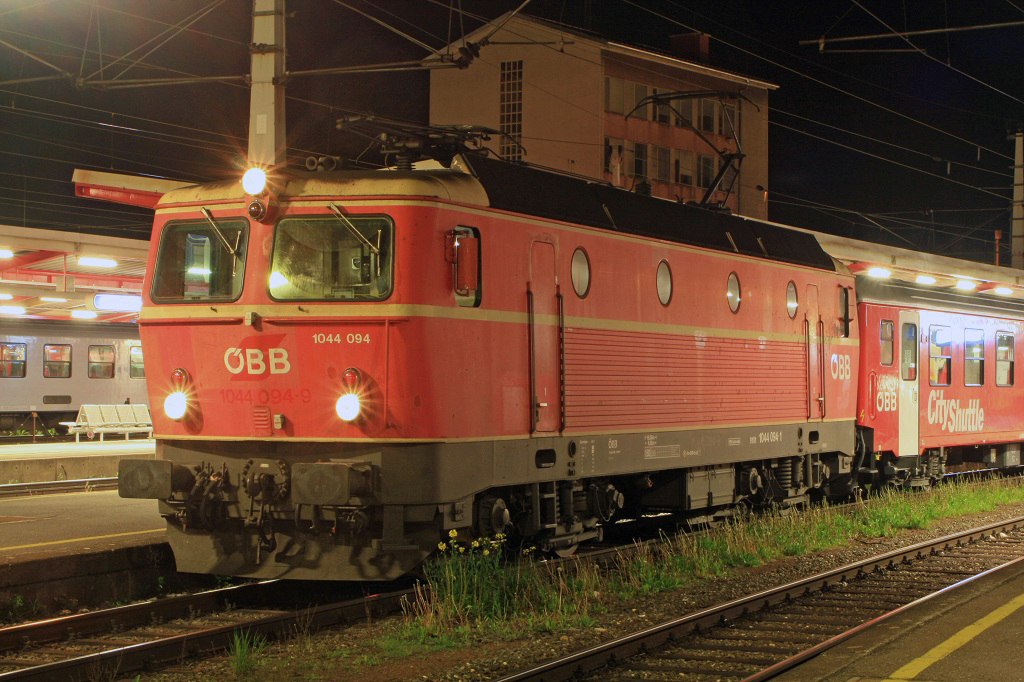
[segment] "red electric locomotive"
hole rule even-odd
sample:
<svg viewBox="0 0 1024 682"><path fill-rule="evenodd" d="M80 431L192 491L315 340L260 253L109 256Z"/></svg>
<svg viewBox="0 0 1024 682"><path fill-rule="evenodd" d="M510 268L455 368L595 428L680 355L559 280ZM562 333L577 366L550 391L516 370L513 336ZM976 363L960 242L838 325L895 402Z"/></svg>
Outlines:
<svg viewBox="0 0 1024 682"><path fill-rule="evenodd" d="M228 181L170 191L158 204L140 322L157 443L156 459L122 461L120 494L158 499L179 570L263 577L388 580L411 570L453 529L466 538L506 531L562 554L601 534L602 524L617 518L667 510L698 519L724 516L739 503L790 506L816 495L846 495L854 483L859 347L853 276L825 253L813 234L687 206L474 155L457 156L449 169L291 174L271 179L269 190Z"/></svg>

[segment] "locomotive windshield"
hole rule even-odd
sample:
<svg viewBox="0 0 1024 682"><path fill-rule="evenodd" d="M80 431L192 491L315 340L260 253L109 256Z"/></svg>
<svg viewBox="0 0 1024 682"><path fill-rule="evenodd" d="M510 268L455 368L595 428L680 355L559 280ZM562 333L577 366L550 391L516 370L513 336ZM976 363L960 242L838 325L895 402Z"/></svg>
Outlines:
<svg viewBox="0 0 1024 682"><path fill-rule="evenodd" d="M356 301L381 300L390 295L392 284L392 223L388 217L346 215L334 207L334 216L313 216L282 219L276 226L272 266L268 284L271 297L277 300L333 300Z"/></svg>
<svg viewBox="0 0 1024 682"><path fill-rule="evenodd" d="M156 260L151 294L154 301L161 302L228 301L239 298L242 287L248 231L248 223L244 220L221 220L215 223L220 233L207 221L172 224L164 227Z"/></svg>

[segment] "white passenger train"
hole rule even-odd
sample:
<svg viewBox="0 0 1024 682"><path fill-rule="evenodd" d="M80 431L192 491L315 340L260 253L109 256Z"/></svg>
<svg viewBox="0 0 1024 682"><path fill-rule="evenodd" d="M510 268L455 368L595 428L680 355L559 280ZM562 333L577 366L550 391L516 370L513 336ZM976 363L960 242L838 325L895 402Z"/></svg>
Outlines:
<svg viewBox="0 0 1024 682"><path fill-rule="evenodd" d="M60 421L74 421L81 404L146 403L145 372L137 327L133 324L105 324L23 319L3 319L0 323L0 431L32 429L32 412L37 414L37 425L56 428Z"/></svg>

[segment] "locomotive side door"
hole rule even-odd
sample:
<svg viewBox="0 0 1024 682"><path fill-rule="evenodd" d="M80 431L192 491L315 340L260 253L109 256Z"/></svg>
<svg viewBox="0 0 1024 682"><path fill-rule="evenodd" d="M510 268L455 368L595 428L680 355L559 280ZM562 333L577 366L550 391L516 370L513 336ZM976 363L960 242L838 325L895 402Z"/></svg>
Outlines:
<svg viewBox="0 0 1024 682"><path fill-rule="evenodd" d="M822 352L824 341L822 337L823 327L818 308L818 290L816 285L807 285L804 327L806 350L807 394L807 418L811 420L823 418L825 409L824 400L823 369Z"/></svg>
<svg viewBox="0 0 1024 682"><path fill-rule="evenodd" d="M531 432L550 432L559 430L561 411L560 369L561 365L560 348L560 314L555 269L555 252L553 244L534 240L531 245L530 271L527 292L529 325L531 404Z"/></svg>
<svg viewBox="0 0 1024 682"><path fill-rule="evenodd" d="M919 366L918 355L920 351L919 330L919 313L910 311L899 311L900 337L899 353L900 361L900 375L898 409L899 435L898 456L919 455Z"/></svg>

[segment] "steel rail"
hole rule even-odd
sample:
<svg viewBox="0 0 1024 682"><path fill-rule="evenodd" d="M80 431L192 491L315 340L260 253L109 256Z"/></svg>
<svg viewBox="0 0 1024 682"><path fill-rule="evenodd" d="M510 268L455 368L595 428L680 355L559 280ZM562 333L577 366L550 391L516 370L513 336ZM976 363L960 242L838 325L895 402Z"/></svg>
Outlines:
<svg viewBox="0 0 1024 682"><path fill-rule="evenodd" d="M22 483L0 484L0 499L12 497L32 496L34 495L101 490L113 490L117 488L117 477L104 477L100 478L80 479Z"/></svg>
<svg viewBox="0 0 1024 682"><path fill-rule="evenodd" d="M1024 516L945 536L893 551L699 611L651 627L499 678L496 682L554 681L569 680L581 674L593 671L615 662L663 645L667 642L791 599L818 591L867 573L973 542L996 533L1024 528ZM794 666L803 661L795 656L788 667ZM775 668L773 675L782 672L783 668ZM749 677L749 680L768 678Z"/></svg>
<svg viewBox="0 0 1024 682"><path fill-rule="evenodd" d="M414 592L412 588L296 610L285 611L239 623L228 624L97 652L0 674L0 681L90 680L97 670L114 671L120 675L170 664L197 654L227 650L236 631L243 630L269 638L281 637L299 626L315 630L339 624L398 611ZM0 641L9 650L12 642L17 643L20 635L36 642L46 641L60 631L60 637L66 637L70 626L76 635L110 631L112 614L121 609L111 609L90 614L79 620L75 616L44 621L47 634L42 634L39 623L0 629ZM244 590L263 588L283 581L266 581L258 583L202 593L200 602L187 597L177 598L173 607L181 618L192 615L197 603L223 606L228 597L241 597ZM170 612L171 607L159 602L137 605L130 619L137 625L144 625L150 622L155 607L160 604L161 614Z"/></svg>

